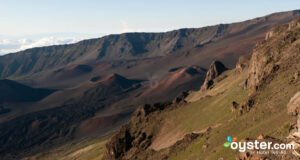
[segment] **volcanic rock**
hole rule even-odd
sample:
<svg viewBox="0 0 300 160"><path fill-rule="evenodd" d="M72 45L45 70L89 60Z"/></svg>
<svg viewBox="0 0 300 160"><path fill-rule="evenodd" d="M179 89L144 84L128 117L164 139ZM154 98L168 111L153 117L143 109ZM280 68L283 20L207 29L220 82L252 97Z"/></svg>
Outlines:
<svg viewBox="0 0 300 160"><path fill-rule="evenodd" d="M213 62L210 67L206 75L206 78L203 85L202 84L201 90L204 91L212 88L212 87L214 83L214 79L220 75L222 73L227 70L228 70L224 65L222 62L218 61L213 61Z"/></svg>

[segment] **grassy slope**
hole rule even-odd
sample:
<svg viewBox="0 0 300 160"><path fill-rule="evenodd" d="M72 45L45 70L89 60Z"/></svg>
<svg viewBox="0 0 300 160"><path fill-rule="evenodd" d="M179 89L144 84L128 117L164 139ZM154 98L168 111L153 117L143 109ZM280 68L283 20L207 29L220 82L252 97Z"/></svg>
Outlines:
<svg viewBox="0 0 300 160"><path fill-rule="evenodd" d="M88 138L75 142L71 142L52 150L48 152L39 153L33 156L22 159L23 160L54 160L52 159L59 160L71 160L69 159L76 160L101 160L103 155L104 150L105 148L106 138L98 138L92 137L94 138Z"/></svg>
<svg viewBox="0 0 300 160"><path fill-rule="evenodd" d="M193 142L187 149L174 153L170 157L170 159L217 159L221 157L225 159L235 159L236 152L227 148L223 147L223 143L226 142L226 137L231 136L236 137L240 140L247 137L254 138L263 133L264 134L280 138L287 137L289 125L289 117L286 110L286 105L291 97L298 91L300 90L300 85L298 81L296 84L288 84L295 70L290 70L280 73L268 84L258 94L255 105L251 111L239 117L236 112L231 112L231 105L232 101L241 102L247 98L248 90L243 88L243 84L247 76L248 71L246 70L242 73L238 73L233 70L223 73L229 76L215 85L217 86L206 94L213 96L201 96L201 93L197 92L192 93L187 99L192 102L185 106L164 114L165 114L166 120L174 122L179 127L187 133L200 130L216 124L221 123L222 125L212 130L208 137L202 137ZM202 149L203 144L209 144L209 147L205 150Z"/></svg>
<svg viewBox="0 0 300 160"><path fill-rule="evenodd" d="M228 148L222 147L225 141L227 136L238 137L238 140L248 137L255 138L262 133L268 135L279 138L287 137L289 125L289 117L286 111L286 106L291 96L300 89L300 82L293 84L288 83L295 70L290 70L280 73L268 84L258 94L255 105L251 111L241 116L237 116L237 111L231 112L231 105L232 101L240 103L247 98L248 90L243 87L243 83L247 77L248 70L243 71L243 73L239 73L234 70L230 70L222 74L228 77L215 84L217 85L205 95L198 92L194 92L186 99L191 102L185 106L163 112L157 116L164 119L163 120L174 125L177 127L167 127L169 130L167 132L174 130L188 133L201 130L210 126L221 124L220 126L212 129L208 136L200 137L193 142L184 150L174 152L168 157L175 160L190 159L210 159L214 160L222 157L225 159L235 159L236 152ZM106 141L102 139L89 139L75 143L69 143L51 152L39 154L24 160L60 159L59 160L75 159L80 160L96 160L101 159ZM209 144L209 146L205 151L202 144Z"/></svg>
<svg viewBox="0 0 300 160"><path fill-rule="evenodd" d="M284 71L279 71L273 79L260 90L255 98L255 104L251 111L239 117L237 111L231 112L231 105L232 101L240 103L248 97L248 89L245 89L243 85L248 75L248 68L241 73L231 70L224 72L221 76L227 75L227 77L216 84L215 87L204 95L200 92L192 92L187 99L189 102L187 105L171 110L164 111L157 115L157 121L162 118L165 124L172 124L172 126L168 126L164 132L172 132L176 133L178 130L185 133L196 132L217 124L222 124L212 129L208 136L204 136L197 139L189 145L186 149L174 152L168 158L176 160L189 159L210 159L214 160L222 157L225 159L235 159L236 151L223 147L225 141L227 136L237 137L238 141L246 137L255 138L261 134L269 135L278 138L286 137L288 133L290 119L286 110L286 105L291 97L300 89L300 80L296 83L290 83L291 77L300 66L298 63L294 67ZM39 154L25 160L53 159L79 159L84 160L97 159L101 159L104 149L105 140L101 139L90 139L76 143L69 143L57 149L52 152ZM203 150L203 144L208 144L208 148ZM152 124L163 127L156 123Z"/></svg>

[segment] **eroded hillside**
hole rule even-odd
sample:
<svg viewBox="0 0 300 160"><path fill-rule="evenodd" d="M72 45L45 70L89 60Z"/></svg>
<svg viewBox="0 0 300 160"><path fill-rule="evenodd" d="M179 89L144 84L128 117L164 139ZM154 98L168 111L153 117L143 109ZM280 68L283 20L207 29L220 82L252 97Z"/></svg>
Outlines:
<svg viewBox="0 0 300 160"><path fill-rule="evenodd" d="M15 104L5 101L5 106L0 108L1 116L0 135L0 156L5 159L50 159L98 159L104 155L104 159L229 159L235 157L237 153L223 146L227 136L234 136L240 140L248 137L254 140L260 133L282 141L296 125L290 126L290 118L286 110L286 105L299 89L299 22L297 21L273 29L265 35L269 28L285 23L300 15L298 10L270 15L238 23L219 25L195 29L184 29L163 33L129 33L118 35L112 35L97 39L88 40L69 45L36 48L0 57L0 68L1 76L10 78L31 86L57 89L57 91L37 101ZM110 132L127 123L109 140ZM247 54L255 47L252 54ZM190 90L179 95L179 92ZM291 112L297 114L297 109ZM13 94L18 90L12 89ZM139 105L138 111L134 112ZM264 40L256 45L255 43Z"/></svg>
<svg viewBox="0 0 300 160"><path fill-rule="evenodd" d="M103 76L112 73L119 73L126 77L140 79L149 79L157 81L163 78L169 69L183 66L200 65L203 67L208 68L211 62L216 59L220 60L229 68L233 68L239 56L249 53L257 42L263 39L266 33L270 28L278 25L287 23L293 19L300 16L300 12L296 10L294 11L277 13L237 23L227 24L223 24L199 28L182 29L161 33L126 33L118 35L110 35L100 38L81 41L75 44L44 47L30 49L16 53L0 56L0 77L13 79L31 86L43 88L64 88L73 87L95 76Z"/></svg>
<svg viewBox="0 0 300 160"><path fill-rule="evenodd" d="M221 159L234 159L239 157L238 152L230 149L223 146L227 136L233 136L240 140L248 138L255 139L261 134L280 140L284 140L295 125L290 126L290 117L287 111L287 105L292 97L300 90L299 72L300 68L300 19L296 19L290 23L273 29L268 33L265 40L257 44L251 57L247 55L240 58L235 69L226 71L208 80L215 82L211 86L196 92L192 92L176 100L172 103L167 103L141 106L136 112L129 123L121 128L107 144L105 154L103 159ZM208 72L210 74L215 73L213 66ZM289 154L285 157L293 157L297 160L296 155ZM248 153L245 158L249 158Z"/></svg>

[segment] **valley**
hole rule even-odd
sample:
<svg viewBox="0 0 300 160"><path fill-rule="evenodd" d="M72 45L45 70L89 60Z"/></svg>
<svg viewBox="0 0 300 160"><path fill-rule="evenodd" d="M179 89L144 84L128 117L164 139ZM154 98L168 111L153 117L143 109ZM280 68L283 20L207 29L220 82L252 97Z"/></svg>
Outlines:
<svg viewBox="0 0 300 160"><path fill-rule="evenodd" d="M104 159L109 160L126 159L229 159L239 154L222 146L228 136L235 136L239 139L254 138L262 134L281 139L287 137L290 131L290 121L286 106L291 98L300 88L298 79L299 71L299 24L300 10L276 13L242 22L197 28L188 28L159 33L128 33L109 35L95 39L84 40L74 44L39 47L0 56L0 128L0 157L6 160L15 159L29 160L56 159Z"/></svg>

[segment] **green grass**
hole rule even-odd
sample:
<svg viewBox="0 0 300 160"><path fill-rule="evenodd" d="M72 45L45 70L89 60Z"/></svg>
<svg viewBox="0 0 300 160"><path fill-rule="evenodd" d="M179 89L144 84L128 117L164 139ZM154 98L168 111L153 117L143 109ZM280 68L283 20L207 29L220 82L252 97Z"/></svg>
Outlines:
<svg viewBox="0 0 300 160"><path fill-rule="evenodd" d="M94 139L88 138L77 142L71 142L57 148L51 150L51 151L47 152L39 153L33 156L22 159L25 160L53 160L51 159L60 160L68 160L72 159L81 160L101 160L102 157L104 152L106 140L101 138L96 138Z"/></svg>
<svg viewBox="0 0 300 160"><path fill-rule="evenodd" d="M245 138L256 138L261 134L267 135L278 138L285 138L288 134L290 117L287 113L286 105L290 99L296 92L300 90L300 82L293 84L289 83L294 71L290 70L284 72L280 72L271 82L267 84L259 91L255 97L255 104L249 112L239 116L236 111L234 112L231 111L231 105L233 101L240 103L247 99L248 95L248 90L243 87L248 72L236 73L234 70L225 72L229 77L215 84L215 87L204 95L200 92L193 92L188 98L189 104L177 108L164 111L150 118L153 120L151 124L146 130L151 130L154 128L155 132L158 132L161 125L165 121L173 125L168 127L168 131L182 131L185 133L202 130L210 126L221 124L219 127L213 128L211 132L195 140L185 149L176 151L167 156L172 160L183 160L181 159L201 160L205 159L214 160L221 158L228 160L234 160L237 152L223 146L226 141L227 136L237 137L239 141ZM90 140L82 141L76 144L70 143L58 148L58 154L52 154L46 153L37 155L32 159L48 159L44 157L55 159L66 160L72 158L76 158L80 160L95 160L101 158L104 150L105 140L95 140ZM203 150L203 144L208 144L208 148Z"/></svg>
<svg viewBox="0 0 300 160"><path fill-rule="evenodd" d="M235 101L239 103L247 98L248 91L241 86L241 84L245 79L245 75L242 79L236 78L236 80L228 78L216 85L216 88L209 92L210 94L215 96L203 98L197 101L194 97L202 97L193 92L191 96L194 102L190 104L167 113L167 119L172 121L187 133L197 130L200 130L218 123L222 123L222 125L212 130L207 139L204 137L196 139L187 149L171 154L171 159L209 159L214 160L222 157L225 159L235 159L236 151L223 147L227 136L237 137L239 141L247 137L252 138L256 138L261 134L272 136L278 138L284 138L288 135L288 131L290 118L287 112L286 106L291 97L300 89L299 83L295 84L289 84L290 78L294 71L289 71L280 73L268 84L259 92L255 98L255 105L251 111L241 116L237 116L237 113L231 111L231 102ZM209 147L204 151L202 147L204 143L208 143ZM227 72L232 77L237 73ZM226 87L228 89L223 90L220 86Z"/></svg>
<svg viewBox="0 0 300 160"><path fill-rule="evenodd" d="M178 109L171 112L169 118L173 121L179 126L186 131L189 132L199 129L204 129L202 128L208 127L220 122L223 122L232 118L236 114L231 112L231 105L234 100L239 103L246 98L247 94L246 90L245 90L240 87L237 87L224 93L213 97L206 98L201 101L190 104L184 107Z"/></svg>
<svg viewBox="0 0 300 160"><path fill-rule="evenodd" d="M247 97L248 90L239 85L243 80L239 79L233 81L230 79L226 81L223 82L231 84L226 85L233 88L232 89L224 91L220 88L213 90L211 94L215 95L211 97L206 97L198 101L189 104L185 106L172 111L167 114L168 119L172 120L175 124L183 129L187 132L190 132L196 130L202 129L213 125L217 123L221 123L230 119L237 115L231 111L231 105L233 101L240 103ZM237 74L232 71L227 73L231 75Z"/></svg>

